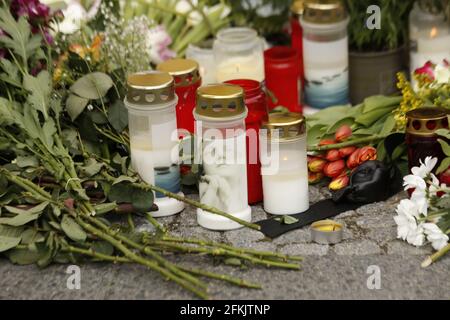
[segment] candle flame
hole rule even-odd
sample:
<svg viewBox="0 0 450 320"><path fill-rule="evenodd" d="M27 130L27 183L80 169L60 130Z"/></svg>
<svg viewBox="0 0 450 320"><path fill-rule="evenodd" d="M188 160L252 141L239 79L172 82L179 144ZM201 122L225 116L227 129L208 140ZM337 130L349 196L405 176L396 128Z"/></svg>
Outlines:
<svg viewBox="0 0 450 320"><path fill-rule="evenodd" d="M437 28L435 27L433 27L430 32L430 36L431 38L435 38L437 36L438 32Z"/></svg>

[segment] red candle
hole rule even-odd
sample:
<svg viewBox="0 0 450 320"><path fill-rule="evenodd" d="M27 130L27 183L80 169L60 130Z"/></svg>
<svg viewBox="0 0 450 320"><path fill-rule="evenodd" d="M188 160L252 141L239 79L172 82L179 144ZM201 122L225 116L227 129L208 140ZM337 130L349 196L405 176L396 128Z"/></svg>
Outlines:
<svg viewBox="0 0 450 320"><path fill-rule="evenodd" d="M265 68L265 78L267 89L271 91L275 97L277 101L275 102L269 99L269 106L271 109L277 106L283 106L287 108L292 112L302 112L301 97L301 85L299 61L300 60L298 51L290 47L284 46L276 46L269 49L264 52Z"/></svg>
<svg viewBox="0 0 450 320"><path fill-rule="evenodd" d="M247 141L247 177L248 199L249 204L254 204L263 201L263 195L261 171L261 166L258 155L259 151L259 130L263 122L268 121L267 103L267 99L260 82L254 80L244 79L226 81L226 83L237 85L243 88L245 97L245 103L248 109L248 114L246 119Z"/></svg>
<svg viewBox="0 0 450 320"><path fill-rule="evenodd" d="M156 66L158 70L167 72L174 77L175 85L175 91L178 97L178 102L176 107L177 125L178 129L183 129L193 134L194 132L194 121L193 112L196 102L196 90L201 86L201 78L199 72L199 67L196 61L188 59L175 59L170 59Z"/></svg>

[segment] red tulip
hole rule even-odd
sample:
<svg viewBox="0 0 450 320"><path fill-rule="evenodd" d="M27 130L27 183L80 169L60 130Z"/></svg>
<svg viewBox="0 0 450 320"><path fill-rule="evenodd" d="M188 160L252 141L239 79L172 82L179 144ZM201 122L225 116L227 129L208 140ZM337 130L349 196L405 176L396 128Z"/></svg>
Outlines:
<svg viewBox="0 0 450 320"><path fill-rule="evenodd" d="M308 167L309 171L316 173L322 172L324 167L327 162L325 160L318 158L315 159L309 162Z"/></svg>
<svg viewBox="0 0 450 320"><path fill-rule="evenodd" d="M352 134L352 129L347 125L343 125L337 129L335 135L335 137L336 141L341 142L345 140L351 136Z"/></svg>
<svg viewBox="0 0 450 320"><path fill-rule="evenodd" d="M324 177L323 173L319 172L313 173L315 172L308 172L308 182L311 184L317 183Z"/></svg>
<svg viewBox="0 0 450 320"><path fill-rule="evenodd" d="M358 156L358 164L360 164L366 161L372 160L376 160L377 158L377 150L373 147L369 146L365 146L360 149Z"/></svg>
<svg viewBox="0 0 450 320"><path fill-rule="evenodd" d="M339 151L335 149L331 149L333 150L328 150L325 157L327 161L331 162L336 161L340 159L341 159L341 157Z"/></svg>
<svg viewBox="0 0 450 320"><path fill-rule="evenodd" d="M323 139L325 140L321 140L319 143L319 146L323 146L333 144L337 143L336 142L336 141L332 139Z"/></svg>
<svg viewBox="0 0 450 320"><path fill-rule="evenodd" d="M338 177L344 170L345 168L345 164L344 160L338 160L336 161L327 163L324 167L323 171L326 176L332 178Z"/></svg>
<svg viewBox="0 0 450 320"><path fill-rule="evenodd" d="M359 153L361 149L357 149L352 152L347 160L346 164L349 169L353 169L357 167L359 164L358 160L359 158Z"/></svg>
<svg viewBox="0 0 450 320"><path fill-rule="evenodd" d="M339 190L345 187L349 184L349 179L348 175L344 173L333 179L329 184L329 189L334 191Z"/></svg>
<svg viewBox="0 0 450 320"><path fill-rule="evenodd" d="M343 158L344 158L352 154L357 148L353 146L349 146L349 147L340 148L339 151L340 157Z"/></svg>

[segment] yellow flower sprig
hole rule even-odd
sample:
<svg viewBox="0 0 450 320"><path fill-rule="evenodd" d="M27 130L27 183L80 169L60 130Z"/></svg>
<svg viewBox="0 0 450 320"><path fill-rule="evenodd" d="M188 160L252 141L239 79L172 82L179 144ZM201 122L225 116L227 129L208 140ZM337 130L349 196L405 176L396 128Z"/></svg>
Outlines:
<svg viewBox="0 0 450 320"><path fill-rule="evenodd" d="M397 86L401 91L403 99L400 103L399 107L393 111L396 123L397 129L401 130L405 128L407 123L406 114L408 111L413 110L420 107L424 105L424 101L413 89L410 82L406 78L404 73L399 72L397 75L398 81Z"/></svg>

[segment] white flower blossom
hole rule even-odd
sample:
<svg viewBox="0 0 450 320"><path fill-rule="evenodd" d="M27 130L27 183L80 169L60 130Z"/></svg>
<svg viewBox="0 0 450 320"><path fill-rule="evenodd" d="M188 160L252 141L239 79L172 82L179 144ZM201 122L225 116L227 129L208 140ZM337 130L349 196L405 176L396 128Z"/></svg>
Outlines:
<svg viewBox="0 0 450 320"><path fill-rule="evenodd" d="M434 71L435 77L435 81L439 84L443 84L450 83L450 67L442 64L437 64Z"/></svg>
<svg viewBox="0 0 450 320"><path fill-rule="evenodd" d="M414 230L410 230L410 232L407 237L407 242L413 245L418 247L423 245L425 240L424 230L423 228L423 224L419 225Z"/></svg>
<svg viewBox="0 0 450 320"><path fill-rule="evenodd" d="M148 47L150 58L154 63L158 64L168 59L172 58L176 56L175 52L171 51L168 47L172 43L172 39L165 29L164 26L160 25L149 29L146 35L146 43Z"/></svg>
<svg viewBox="0 0 450 320"><path fill-rule="evenodd" d="M87 11L80 2L76 0L65 0L66 8L62 10L64 16L64 20L58 25L58 30L65 34L71 34L79 30L82 24L86 21L93 19L96 15L99 10L101 4L101 0L95 0Z"/></svg>
<svg viewBox="0 0 450 320"><path fill-rule="evenodd" d="M418 167L413 167L411 170L412 174L421 178L425 178L428 174L430 174L433 169L437 163L438 159L430 156L428 156L429 157L426 157L424 163L421 159L420 162L420 166Z"/></svg>
<svg viewBox="0 0 450 320"><path fill-rule="evenodd" d="M183 14L189 14L187 23L192 26L197 25L203 21L203 17L201 13L197 9L198 4L198 0L191 0L194 9L188 1L184 0L181 0L177 2L175 9L178 13ZM208 6L203 6L202 8L204 15L209 16L219 10L222 10L220 14L220 19L223 19L229 15L231 11L230 7L229 7L220 3L210 7Z"/></svg>
<svg viewBox="0 0 450 320"><path fill-rule="evenodd" d="M417 228L417 224L416 219L419 215L418 208L414 202L408 199L403 199L398 206L396 211L398 215L393 218L397 224L397 237L403 240L407 239L408 235L413 234Z"/></svg>
<svg viewBox="0 0 450 320"><path fill-rule="evenodd" d="M424 223L423 225L424 233L426 234L427 238L428 241L431 242L432 246L435 250L439 250L445 247L449 241L449 237L444 233L442 231L436 224L430 223Z"/></svg>
<svg viewBox="0 0 450 320"><path fill-rule="evenodd" d="M424 179L419 176L413 175L408 175L403 178L403 185L405 190L412 189L422 189L422 190L426 189L426 183Z"/></svg>

